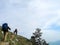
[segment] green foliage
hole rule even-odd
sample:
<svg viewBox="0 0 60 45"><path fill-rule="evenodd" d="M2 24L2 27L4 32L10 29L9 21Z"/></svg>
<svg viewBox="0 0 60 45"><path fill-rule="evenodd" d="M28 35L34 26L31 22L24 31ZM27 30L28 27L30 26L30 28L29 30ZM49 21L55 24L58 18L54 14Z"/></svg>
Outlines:
<svg viewBox="0 0 60 45"><path fill-rule="evenodd" d="M26 38L22 36L16 35L11 32L10 31L7 37L7 42L9 42L9 45L32 45L32 44L29 39ZM0 30L0 43L2 41L3 37L3 35L1 29ZM11 35L14 35L14 37L11 41Z"/></svg>

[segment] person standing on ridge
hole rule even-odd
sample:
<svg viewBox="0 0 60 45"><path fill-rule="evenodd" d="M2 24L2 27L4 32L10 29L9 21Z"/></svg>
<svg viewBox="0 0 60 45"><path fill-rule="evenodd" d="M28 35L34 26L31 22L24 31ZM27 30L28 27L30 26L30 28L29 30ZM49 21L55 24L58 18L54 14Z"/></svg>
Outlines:
<svg viewBox="0 0 60 45"><path fill-rule="evenodd" d="M2 30L4 34L4 39L2 40L6 41L8 33L8 30L11 30L7 23L3 23L5 24L2 24Z"/></svg>
<svg viewBox="0 0 60 45"><path fill-rule="evenodd" d="M17 34L17 29L15 29L14 34L18 35Z"/></svg>

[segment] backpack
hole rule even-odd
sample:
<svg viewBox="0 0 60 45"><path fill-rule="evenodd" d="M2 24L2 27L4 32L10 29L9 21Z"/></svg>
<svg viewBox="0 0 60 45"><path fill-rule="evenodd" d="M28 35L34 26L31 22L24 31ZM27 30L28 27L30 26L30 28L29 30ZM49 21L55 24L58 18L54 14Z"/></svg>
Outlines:
<svg viewBox="0 0 60 45"><path fill-rule="evenodd" d="M8 24L6 23L5 22L2 26L2 30L7 30L8 28Z"/></svg>

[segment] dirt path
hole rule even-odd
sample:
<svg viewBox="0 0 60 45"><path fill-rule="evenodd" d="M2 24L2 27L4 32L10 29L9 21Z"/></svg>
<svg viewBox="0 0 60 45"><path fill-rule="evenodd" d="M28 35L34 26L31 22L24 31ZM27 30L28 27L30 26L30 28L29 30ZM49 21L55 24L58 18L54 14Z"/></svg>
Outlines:
<svg viewBox="0 0 60 45"><path fill-rule="evenodd" d="M9 45L9 42L0 42L0 45Z"/></svg>

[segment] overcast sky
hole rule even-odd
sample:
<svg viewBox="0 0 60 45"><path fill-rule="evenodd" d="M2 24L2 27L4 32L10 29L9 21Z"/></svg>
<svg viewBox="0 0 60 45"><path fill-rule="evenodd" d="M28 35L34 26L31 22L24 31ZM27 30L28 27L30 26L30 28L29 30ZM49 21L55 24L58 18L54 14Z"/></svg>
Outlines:
<svg viewBox="0 0 60 45"><path fill-rule="evenodd" d="M8 23L11 28L12 33L16 27L18 30L18 34L22 35L28 38L30 38L30 37L34 31L37 27L42 29L43 34L42 35L43 39L44 39L49 42L56 41L60 40L60 0L0 0L0 25L1 25L6 22Z"/></svg>

